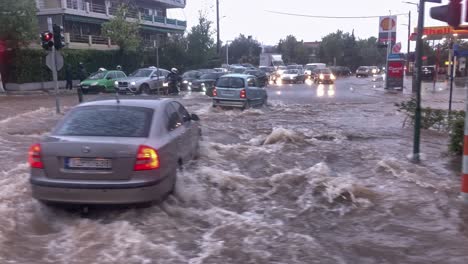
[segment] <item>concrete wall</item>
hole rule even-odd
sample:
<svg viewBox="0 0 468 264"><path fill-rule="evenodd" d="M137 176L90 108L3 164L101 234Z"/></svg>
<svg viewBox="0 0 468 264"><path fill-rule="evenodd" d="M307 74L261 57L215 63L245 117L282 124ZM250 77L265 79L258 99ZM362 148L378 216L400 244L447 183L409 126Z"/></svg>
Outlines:
<svg viewBox="0 0 468 264"><path fill-rule="evenodd" d="M26 83L22 84L12 83L6 83L5 86L5 90L8 91L28 91L47 90L51 90L55 89L55 84L52 80L51 82L46 82ZM64 81L59 81L59 88L65 88L66 82ZM73 86L77 86L79 84L79 80L73 80Z"/></svg>

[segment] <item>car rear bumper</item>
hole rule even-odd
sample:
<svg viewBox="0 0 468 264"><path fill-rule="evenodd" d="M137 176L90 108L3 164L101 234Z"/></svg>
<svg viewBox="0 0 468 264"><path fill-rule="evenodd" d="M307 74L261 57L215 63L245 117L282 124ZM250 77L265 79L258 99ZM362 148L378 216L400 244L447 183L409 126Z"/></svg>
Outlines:
<svg viewBox="0 0 468 264"><path fill-rule="evenodd" d="M80 185L66 184L61 187L59 184L48 184L44 182L38 182L31 179L31 184L32 196L36 199L44 201L52 202L76 204L128 204L148 202L159 199L163 197L172 190L174 181L172 177L166 177L160 181L143 184L117 184L105 186L95 185L88 185L84 184Z"/></svg>
<svg viewBox="0 0 468 264"><path fill-rule="evenodd" d="M239 107L245 107L246 103L246 100L244 99L233 99L217 98L213 98L213 106L220 106Z"/></svg>

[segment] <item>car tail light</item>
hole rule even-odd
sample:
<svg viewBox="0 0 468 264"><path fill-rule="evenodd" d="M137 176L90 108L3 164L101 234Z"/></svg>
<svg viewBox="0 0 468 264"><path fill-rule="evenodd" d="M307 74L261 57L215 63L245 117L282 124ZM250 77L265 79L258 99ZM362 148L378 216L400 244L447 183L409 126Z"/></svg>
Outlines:
<svg viewBox="0 0 468 264"><path fill-rule="evenodd" d="M40 168L40 169L44 168L43 163L41 157L41 148L40 144L34 144L29 148L28 157L28 162L31 168Z"/></svg>
<svg viewBox="0 0 468 264"><path fill-rule="evenodd" d="M242 89L240 93L240 98L246 98L246 90L244 89Z"/></svg>
<svg viewBox="0 0 468 264"><path fill-rule="evenodd" d="M215 86L213 89L213 96L216 97L217 95L217 90Z"/></svg>
<svg viewBox="0 0 468 264"><path fill-rule="evenodd" d="M134 167L134 171L149 170L159 169L160 165L159 156L156 150L148 146L142 145L140 145L137 154L136 161Z"/></svg>

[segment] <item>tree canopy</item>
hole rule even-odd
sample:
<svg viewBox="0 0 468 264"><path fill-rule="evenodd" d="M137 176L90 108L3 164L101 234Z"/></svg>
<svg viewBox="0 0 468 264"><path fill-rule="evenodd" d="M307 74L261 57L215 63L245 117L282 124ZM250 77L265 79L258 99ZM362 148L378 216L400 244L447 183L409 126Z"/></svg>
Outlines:
<svg viewBox="0 0 468 264"><path fill-rule="evenodd" d="M102 32L105 37L110 37L112 41L118 45L121 51L135 51L138 47L140 43L139 28L139 21L131 22L126 20L129 6L125 4L121 4L117 9L116 15L108 21L102 24Z"/></svg>
<svg viewBox="0 0 468 264"><path fill-rule="evenodd" d="M257 41L252 39L252 37L246 37L245 35L241 34L229 44L229 64L238 63L245 63L258 64L260 54L262 50L261 44ZM224 46L223 50L224 58L226 54L226 46Z"/></svg>
<svg viewBox="0 0 468 264"><path fill-rule="evenodd" d="M38 38L36 11L35 1L31 0L1 0L3 4L0 4L0 39L5 40L10 48L17 48L30 42L36 38Z"/></svg>

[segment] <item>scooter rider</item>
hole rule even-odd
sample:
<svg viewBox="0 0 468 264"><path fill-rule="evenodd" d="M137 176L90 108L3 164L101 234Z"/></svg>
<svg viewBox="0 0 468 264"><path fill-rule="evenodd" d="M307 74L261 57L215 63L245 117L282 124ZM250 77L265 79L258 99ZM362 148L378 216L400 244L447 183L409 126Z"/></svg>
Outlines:
<svg viewBox="0 0 468 264"><path fill-rule="evenodd" d="M168 93L171 94L179 94L179 84L182 80L178 73L179 73L177 69L176 68L172 68L170 73L166 76L168 83Z"/></svg>

